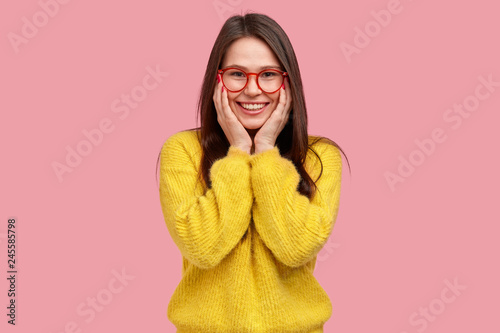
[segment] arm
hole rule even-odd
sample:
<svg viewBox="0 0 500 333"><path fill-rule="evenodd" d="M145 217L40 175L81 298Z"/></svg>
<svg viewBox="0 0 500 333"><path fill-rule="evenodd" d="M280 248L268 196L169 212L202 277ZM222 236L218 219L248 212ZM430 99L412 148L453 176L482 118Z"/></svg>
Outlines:
<svg viewBox="0 0 500 333"><path fill-rule="evenodd" d="M198 179L197 169L184 143L180 140L171 137L165 143L161 152L160 187L160 195L162 210L167 226L172 238L184 257L200 268L213 268L235 247L247 230L251 219L251 206L253 202L250 180L249 154L235 147L230 147L227 156L215 162L210 171L210 176L212 183L212 188L203 193L203 189Z"/></svg>
<svg viewBox="0 0 500 333"><path fill-rule="evenodd" d="M303 265L315 257L326 242L332 230L337 215L340 192L341 170L341 157L337 148L327 144L319 144L314 148L320 156L323 164L323 172L320 179L316 183L318 189L311 201L297 190L300 178L299 174L291 161L282 157L277 147L252 156L251 161L251 177L255 200L253 208L253 216L256 229L266 245L279 261L289 266L296 267ZM309 172L313 180L316 180L321 168L319 161L314 164L314 172Z"/></svg>

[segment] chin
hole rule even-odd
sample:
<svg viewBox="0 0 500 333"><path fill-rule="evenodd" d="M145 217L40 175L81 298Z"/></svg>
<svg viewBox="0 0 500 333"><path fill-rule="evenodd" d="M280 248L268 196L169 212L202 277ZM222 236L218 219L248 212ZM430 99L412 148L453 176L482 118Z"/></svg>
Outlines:
<svg viewBox="0 0 500 333"><path fill-rule="evenodd" d="M245 128L249 130L255 130L261 128L265 123L269 117L271 115L260 115L259 117L255 117L243 115L240 115L239 120L243 126Z"/></svg>
<svg viewBox="0 0 500 333"><path fill-rule="evenodd" d="M242 124L245 129L250 130L257 130L261 128L264 123L265 122L259 121L261 122L250 121L248 122L243 122Z"/></svg>

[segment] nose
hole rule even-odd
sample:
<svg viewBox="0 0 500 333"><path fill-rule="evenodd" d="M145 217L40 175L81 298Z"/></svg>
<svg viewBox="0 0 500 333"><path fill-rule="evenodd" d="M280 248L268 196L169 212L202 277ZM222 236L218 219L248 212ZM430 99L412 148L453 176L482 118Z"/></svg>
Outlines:
<svg viewBox="0 0 500 333"><path fill-rule="evenodd" d="M245 94L250 95L248 96L253 96L261 94L262 92L258 86L257 83L257 75L249 75L248 78L247 86L245 88Z"/></svg>

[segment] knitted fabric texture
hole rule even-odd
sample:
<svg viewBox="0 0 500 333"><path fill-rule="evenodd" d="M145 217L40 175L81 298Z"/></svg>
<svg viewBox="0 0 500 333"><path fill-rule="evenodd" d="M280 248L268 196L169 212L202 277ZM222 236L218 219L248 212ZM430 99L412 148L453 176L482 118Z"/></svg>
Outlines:
<svg viewBox="0 0 500 333"><path fill-rule="evenodd" d="M292 162L281 156L278 147L252 155L234 146L229 147L227 155L214 163L210 169L211 189L205 188L198 175L202 150L195 130L178 132L168 138L162 148L160 159L160 186L159 191L162 210L169 233L182 254L182 277L168 304L167 316L180 333L323 333L323 325L331 317L332 307L328 296L313 275L318 253L328 240L337 216L339 201L342 163L339 151L336 147L320 141L312 147L320 157L323 165L321 177L316 183L318 190L311 200L298 191L300 176ZM317 179L321 171L321 165L315 154L309 151L305 163L306 170L313 180Z"/></svg>

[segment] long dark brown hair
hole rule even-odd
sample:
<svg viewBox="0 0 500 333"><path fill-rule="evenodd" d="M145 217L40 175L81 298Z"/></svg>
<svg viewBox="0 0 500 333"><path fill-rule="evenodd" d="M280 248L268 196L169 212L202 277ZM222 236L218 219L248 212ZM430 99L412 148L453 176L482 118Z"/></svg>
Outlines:
<svg viewBox="0 0 500 333"><path fill-rule="evenodd" d="M220 67L226 51L233 42L243 37L255 37L265 42L274 52L281 64L283 70L288 73L292 99L292 104L288 121L276 140L276 144L282 156L292 161L301 177L298 188L299 192L311 199L316 191L316 184L305 170L304 162L309 149L322 161L312 147L318 140L323 140L337 147L345 156L350 169L350 164L343 150L333 141L324 137L317 137L314 142L309 143L307 128L307 114L301 78L298 63L292 46L287 35L277 22L264 14L248 13L244 15L235 15L227 19L216 40L210 55L203 81L197 108L198 112L197 119L201 126L197 128L202 151L199 175L207 187L211 187L210 176L210 169L213 163L227 154L230 144L217 120L217 115L213 99L213 95L217 82L217 71ZM323 167L321 162L320 179ZM157 168L161 152L161 150L157 162Z"/></svg>

